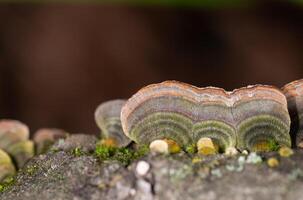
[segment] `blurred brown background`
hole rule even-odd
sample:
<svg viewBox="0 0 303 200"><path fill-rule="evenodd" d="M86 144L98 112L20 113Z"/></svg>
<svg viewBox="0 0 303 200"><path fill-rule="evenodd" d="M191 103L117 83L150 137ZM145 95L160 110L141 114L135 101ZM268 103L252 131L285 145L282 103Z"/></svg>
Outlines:
<svg viewBox="0 0 303 200"><path fill-rule="evenodd" d="M103 101L115 98L128 98L140 88L145 85L169 79L174 79L200 86L218 86L229 90L249 84L262 83L282 86L286 83L303 77L303 7L289 2L261 1L251 6L215 8L193 8L149 6L107 5L0 5L0 117L18 119L28 124L33 131L41 127L58 127L73 132L98 133L93 117L94 109Z"/></svg>

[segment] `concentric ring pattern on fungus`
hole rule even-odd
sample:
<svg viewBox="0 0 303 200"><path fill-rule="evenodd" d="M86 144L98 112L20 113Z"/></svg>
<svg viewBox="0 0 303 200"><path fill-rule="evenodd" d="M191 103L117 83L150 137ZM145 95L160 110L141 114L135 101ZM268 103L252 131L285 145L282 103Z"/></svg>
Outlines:
<svg viewBox="0 0 303 200"><path fill-rule="evenodd" d="M223 151L230 147L259 151L269 150L273 142L278 145L285 146L290 146L290 138L289 134L290 120L287 108L286 98L280 90L271 86L260 85L250 86L238 89L228 93L224 89L213 87L200 88L180 82L172 81L165 81L165 82L150 85L143 88L130 98L123 107L121 113L122 126L125 134L134 141L141 144L148 144L157 139L171 139L175 141L182 147L195 143L201 138L211 138L218 147Z"/></svg>
<svg viewBox="0 0 303 200"><path fill-rule="evenodd" d="M301 79L292 82L284 86L282 89L287 99L288 103L288 108L291 119L291 131L290 131L294 146L300 147L303 148L303 79Z"/></svg>
<svg viewBox="0 0 303 200"><path fill-rule="evenodd" d="M102 138L106 139L110 139L114 140L117 145L121 147L123 146L127 146L131 141L127 138L123 132L121 124L120 115L122 106L125 104L126 100L122 100L118 99L119 100L113 100L105 102L99 105L95 112L95 120L98 126L101 130L101 134Z"/></svg>

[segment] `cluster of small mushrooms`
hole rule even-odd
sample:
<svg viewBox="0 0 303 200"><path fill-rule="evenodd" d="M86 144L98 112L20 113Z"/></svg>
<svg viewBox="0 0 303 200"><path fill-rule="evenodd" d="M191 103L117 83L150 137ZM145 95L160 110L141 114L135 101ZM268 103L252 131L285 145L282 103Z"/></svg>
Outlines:
<svg viewBox="0 0 303 200"><path fill-rule="evenodd" d="M58 138L63 138L67 136L67 133L62 130L56 129L41 129L36 132L34 136L33 140L29 140L30 134L29 128L24 124L18 121L14 120L1 120L0 123L0 181L6 178L15 174L17 169L21 169L26 163L26 162L36 154L40 154L45 152Z"/></svg>
<svg viewBox="0 0 303 200"><path fill-rule="evenodd" d="M100 143L106 146L125 147L133 143L140 145L148 145L151 151L165 153L174 153L191 148L197 152L204 155L220 153L234 154L239 151L271 151L275 147L298 147L303 148L303 79L288 83L281 89L272 86L262 85L254 85L228 92L221 88L211 87L200 88L187 84L175 81L167 81L157 84L152 84L141 89L128 100L114 100L103 103L98 107L95 113L96 122L101 131L102 138ZM69 137L67 132L57 129L41 129L34 134L33 141L29 140L29 130L27 126L19 121L9 120L1 120L0 125L0 181L6 177L14 174L17 169L22 168L27 161L35 154L44 153L57 139Z"/></svg>

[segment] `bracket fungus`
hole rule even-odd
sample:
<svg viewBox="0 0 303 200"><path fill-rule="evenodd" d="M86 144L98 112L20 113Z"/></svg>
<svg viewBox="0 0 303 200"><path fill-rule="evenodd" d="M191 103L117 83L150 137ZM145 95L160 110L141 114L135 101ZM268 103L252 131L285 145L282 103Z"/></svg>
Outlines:
<svg viewBox="0 0 303 200"><path fill-rule="evenodd" d="M169 139L174 141L183 148L195 143L200 151L223 152L232 147L254 151L262 151L270 149L270 140L282 146L290 146L289 128L290 122L287 106L286 98L280 90L271 86L257 85L238 89L231 92L227 92L223 89L214 87L199 88L191 85L175 81L166 81L158 84L154 84L144 87L135 94L126 102L121 111L121 120L124 133L131 139L137 143L142 144L150 144L156 140L162 140Z"/></svg>
<svg viewBox="0 0 303 200"><path fill-rule="evenodd" d="M285 85L282 89L287 99L288 104L288 108L291 119L291 129L290 133L293 140L293 145L298 147L303 148L303 79L302 79L291 82Z"/></svg>
<svg viewBox="0 0 303 200"><path fill-rule="evenodd" d="M103 103L99 105L95 112L95 120L98 126L101 130L101 135L103 139L101 142L102 143L109 146L115 146L124 147L128 145L131 141L127 138L123 132L121 124L120 115L122 106L124 105L126 101L124 100L112 100Z"/></svg>
<svg viewBox="0 0 303 200"><path fill-rule="evenodd" d="M29 140L29 128L24 124L18 121L12 120L1 120L0 123L0 148L9 154L17 164L18 168L21 168L30 158L34 156L34 146L33 142Z"/></svg>
<svg viewBox="0 0 303 200"><path fill-rule="evenodd" d="M60 129L48 128L43 128L45 129L40 129L34 133L33 141L35 142L36 149L36 153L38 154L45 153L58 139L62 139L66 138L69 134L65 131Z"/></svg>
<svg viewBox="0 0 303 200"><path fill-rule="evenodd" d="M11 159L7 153L1 149L0 150L0 182L4 180L7 177L14 175L16 171Z"/></svg>
<svg viewBox="0 0 303 200"><path fill-rule="evenodd" d="M291 141L289 132L290 130L290 118L287 107L287 101L283 93L279 89L272 86L262 85L255 85L235 90L232 94L235 98L235 103L234 101L232 112L235 122L237 133L237 147L242 150L247 149L253 151L264 151L275 150L276 146L284 146L291 147Z"/></svg>

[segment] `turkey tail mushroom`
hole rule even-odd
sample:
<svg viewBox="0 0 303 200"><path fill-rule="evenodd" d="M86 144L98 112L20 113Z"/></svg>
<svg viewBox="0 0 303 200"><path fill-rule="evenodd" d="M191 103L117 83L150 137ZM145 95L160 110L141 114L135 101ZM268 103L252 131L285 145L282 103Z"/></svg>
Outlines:
<svg viewBox="0 0 303 200"><path fill-rule="evenodd" d="M19 169L23 167L29 159L33 157L34 155L34 143L30 140L24 140L26 141L21 141L12 145L13 146L8 147L6 151L11 155L17 164L17 165Z"/></svg>
<svg viewBox="0 0 303 200"><path fill-rule="evenodd" d="M124 105L126 101L124 100L112 100L103 103L99 105L95 112L95 120L98 126L101 130L101 135L103 139L101 143L109 146L113 146L124 147L130 144L131 140L125 136L122 129L120 117L121 109L123 105Z"/></svg>
<svg viewBox="0 0 303 200"><path fill-rule="evenodd" d="M34 134L33 141L35 142L36 148L36 153L38 154L45 153L58 139L62 139L66 138L69 134L65 131L60 129L48 128L43 128L45 129L40 129Z"/></svg>
<svg viewBox="0 0 303 200"><path fill-rule="evenodd" d="M231 123L232 119L226 96L227 95L222 89L210 87L208 88L199 88L183 83L175 81L167 81L162 83L150 85L140 90L128 100L122 109L121 114L121 118L123 129L126 135L137 143L149 145L155 141L160 144L157 140L173 140L179 145L184 148L198 142L201 137L208 137L218 146L224 150L226 148L230 146L235 146L236 142L236 135Z"/></svg>
<svg viewBox="0 0 303 200"><path fill-rule="evenodd" d="M15 174L16 172L14 165L11 159L7 153L1 149L0 150L0 182L4 180L6 178Z"/></svg>
<svg viewBox="0 0 303 200"><path fill-rule="evenodd" d="M290 119L287 108L286 98L280 90L271 86L260 85L250 86L232 91L228 92L221 88L211 87L199 88L187 84L174 81L167 81L162 83L149 85L140 90L128 100L122 109L121 114L122 127L126 135L138 144L151 144L154 150L158 145L162 152L170 145L164 145L166 139L174 141L182 147L190 146L194 144L202 154L210 154L232 150L236 147L240 149L247 149L251 151L267 151L279 146L290 146L291 142L289 133L290 125Z"/></svg>
<svg viewBox="0 0 303 200"><path fill-rule="evenodd" d="M251 151L266 151L277 150L277 147L285 146L290 147L291 145L291 141L289 132L290 128L290 119L287 108L287 102L285 97L279 89L271 86L261 85L255 85L239 89L234 91L232 95L236 100L233 107L233 115L236 125L238 142L237 140L237 147L242 150L247 149Z"/></svg>
<svg viewBox="0 0 303 200"><path fill-rule="evenodd" d="M291 136L293 140L293 146L303 148L303 79L302 79L291 82L285 85L282 89L287 99L288 104L288 108L291 119Z"/></svg>
<svg viewBox="0 0 303 200"><path fill-rule="evenodd" d="M18 121L14 120L0 120L0 146L2 149L6 149L7 148L13 144L18 142L28 140L29 136L29 128L24 124Z"/></svg>
<svg viewBox="0 0 303 200"><path fill-rule="evenodd" d="M21 168L30 158L34 156L34 147L33 143L29 139L29 131L28 127L24 124L18 121L14 120L1 120L0 123L0 148L7 152L14 160L17 164L18 168Z"/></svg>
<svg viewBox="0 0 303 200"><path fill-rule="evenodd" d="M221 152L225 152L227 148L232 148L236 146L236 131L233 125L232 107L232 100L231 100L228 92L221 88L211 87L204 88L200 88L197 92L199 98L197 106L192 112L195 112L197 116L193 128L193 134L194 140L197 144L198 152L204 154L211 154Z"/></svg>

